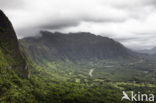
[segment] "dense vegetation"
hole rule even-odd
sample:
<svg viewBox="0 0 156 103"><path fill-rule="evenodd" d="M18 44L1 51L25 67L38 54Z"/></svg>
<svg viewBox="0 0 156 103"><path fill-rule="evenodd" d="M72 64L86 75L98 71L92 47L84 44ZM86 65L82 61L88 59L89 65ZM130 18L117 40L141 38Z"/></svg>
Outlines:
<svg viewBox="0 0 156 103"><path fill-rule="evenodd" d="M138 70L134 73L130 68L124 68L104 67L102 70L100 67L95 69L93 73L93 77L89 76L89 71L92 67L85 65L76 65L72 63L67 63L52 61L54 62L47 62L43 65L32 64L32 74L31 79L24 79L20 78L17 74L10 70L6 68L7 73L2 73L0 81L0 87L1 87L0 91L1 93L0 98L0 102L5 103L61 103L117 103L121 102L122 92L124 90L127 92L134 91L137 93L139 90L143 93L156 93L156 89L154 73L155 70L152 71L150 70L146 72L142 69ZM128 103L126 100L121 103ZM146 73L146 78L141 78L145 75ZM117 70L118 68L119 72L113 72Z"/></svg>

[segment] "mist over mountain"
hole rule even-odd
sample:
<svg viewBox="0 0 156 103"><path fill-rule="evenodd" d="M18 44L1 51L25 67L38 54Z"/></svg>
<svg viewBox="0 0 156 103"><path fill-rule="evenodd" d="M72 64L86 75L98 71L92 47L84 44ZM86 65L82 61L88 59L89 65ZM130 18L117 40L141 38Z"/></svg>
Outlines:
<svg viewBox="0 0 156 103"><path fill-rule="evenodd" d="M0 10L0 62L1 60L0 64L0 68L3 70L4 68L8 68L9 66L9 68L14 70L19 73L19 74L23 76L27 76L28 72L28 68L22 52L20 51L18 41L16 35L16 34L13 27L11 23L4 13Z"/></svg>
<svg viewBox="0 0 156 103"><path fill-rule="evenodd" d="M136 52L140 53L144 53L149 54L151 55L156 54L156 47L149 49L139 50Z"/></svg>
<svg viewBox="0 0 156 103"><path fill-rule="evenodd" d="M46 60L55 60L53 59L65 60L76 61L87 60L91 61L92 60L105 60L109 59L114 60L129 60L136 59L136 54L130 50L128 49L118 42L106 37L98 36L95 35L90 33L84 32L72 33L66 34L57 32L53 33L46 31L41 31L42 36L37 38L35 37L30 37L20 40L20 43L22 46L27 55L31 56L33 60L38 61L45 59Z"/></svg>

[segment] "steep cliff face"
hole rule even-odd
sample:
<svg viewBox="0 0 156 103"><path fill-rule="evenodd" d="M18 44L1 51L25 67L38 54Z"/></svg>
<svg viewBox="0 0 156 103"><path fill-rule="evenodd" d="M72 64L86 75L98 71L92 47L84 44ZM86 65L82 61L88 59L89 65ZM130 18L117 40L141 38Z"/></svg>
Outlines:
<svg viewBox="0 0 156 103"><path fill-rule="evenodd" d="M135 55L136 54L125 47L121 44L117 42L112 39L106 37L98 36L97 36L93 34L84 32L74 33L65 34L61 33L53 33L45 31L40 33L42 34L42 37L36 38L31 37L20 40L20 44L21 43L23 47L25 52L35 61L58 59L61 60L65 60L67 59L71 61L80 61L85 60L89 61L98 60L107 60L109 59L118 61L119 60L129 60L136 59Z"/></svg>
<svg viewBox="0 0 156 103"><path fill-rule="evenodd" d="M13 27L11 23L4 13L0 10L0 61L1 59L0 64L0 69L3 71L4 68L8 68L12 69L20 75L23 76L27 76L28 74L28 69L26 61L22 52L20 51L17 38L16 35L16 34Z"/></svg>

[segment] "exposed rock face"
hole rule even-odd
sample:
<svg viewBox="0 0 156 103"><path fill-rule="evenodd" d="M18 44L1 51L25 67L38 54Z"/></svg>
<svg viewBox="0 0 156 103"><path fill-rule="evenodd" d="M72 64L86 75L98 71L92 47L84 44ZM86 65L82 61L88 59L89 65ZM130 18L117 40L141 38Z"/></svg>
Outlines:
<svg viewBox="0 0 156 103"><path fill-rule="evenodd" d="M15 32L11 23L9 20L1 10L0 13L0 43L1 47L5 47L5 49L11 50L12 53L9 54L12 55L16 60L17 58L20 59L22 58L21 55L17 55L21 53L20 52L19 50L17 38Z"/></svg>
<svg viewBox="0 0 156 103"><path fill-rule="evenodd" d="M72 61L91 60L101 60L110 59L117 60L121 59L126 60L131 59L135 59L134 53L126 48L121 44L117 42L112 39L106 37L98 36L95 35L90 33L83 32L77 33L72 33L66 34L55 32L57 33L53 33L45 31L40 33L42 34L42 37L37 38L31 37L20 40L21 43L23 47L27 54L29 54L34 61L39 61L44 59L48 60L57 59L62 60L67 59Z"/></svg>
<svg viewBox="0 0 156 103"><path fill-rule="evenodd" d="M13 27L11 23L4 13L0 10L0 48L1 54L3 54L4 57L3 58L5 58L8 64L9 65L17 72L21 75L23 76L27 76L28 72L28 68L26 63L26 61L23 56L23 55L20 50L19 48L18 41L16 35L16 34ZM2 57L0 55L0 57L1 59ZM27 68L25 68L26 66Z"/></svg>

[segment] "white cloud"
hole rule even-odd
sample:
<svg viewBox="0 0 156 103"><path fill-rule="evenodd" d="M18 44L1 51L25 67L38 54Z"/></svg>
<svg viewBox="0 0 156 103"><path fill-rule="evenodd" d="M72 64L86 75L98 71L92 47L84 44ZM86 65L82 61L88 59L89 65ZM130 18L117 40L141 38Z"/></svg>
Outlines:
<svg viewBox="0 0 156 103"><path fill-rule="evenodd" d="M139 47L142 49L146 48L150 48L156 45L153 41L154 41L156 37L155 33L156 33L156 4L155 0L13 0L10 4L10 0L0 0L0 6L6 13L11 20L16 30L17 34L20 39L22 37L36 35L39 30L43 29L47 29L52 31L71 32L75 32L82 31L91 32L96 34L110 37L115 39L121 42L125 45L129 47L134 49Z"/></svg>

